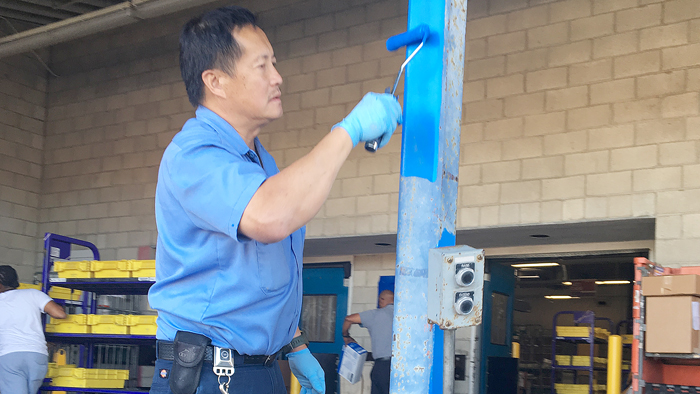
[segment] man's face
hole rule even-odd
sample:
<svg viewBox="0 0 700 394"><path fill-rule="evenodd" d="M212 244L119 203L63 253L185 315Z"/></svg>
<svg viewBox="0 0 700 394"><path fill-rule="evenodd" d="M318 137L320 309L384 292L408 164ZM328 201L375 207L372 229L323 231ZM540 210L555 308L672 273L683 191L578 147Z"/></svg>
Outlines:
<svg viewBox="0 0 700 394"><path fill-rule="evenodd" d="M240 46L242 54L234 66L232 75L225 87L227 95L227 101L230 110L240 114L251 122L264 124L282 116L283 112L280 96L281 96L280 86L282 82L282 78L275 68L276 61L272 47L264 32L259 28L252 26L246 26L233 31L234 37Z"/></svg>

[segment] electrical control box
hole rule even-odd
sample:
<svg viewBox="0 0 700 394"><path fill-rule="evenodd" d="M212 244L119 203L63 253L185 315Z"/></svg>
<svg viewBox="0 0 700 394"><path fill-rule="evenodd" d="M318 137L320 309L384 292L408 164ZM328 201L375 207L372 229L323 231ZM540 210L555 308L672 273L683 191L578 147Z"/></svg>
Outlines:
<svg viewBox="0 0 700 394"><path fill-rule="evenodd" d="M477 249L464 245L430 249L429 254L429 263L428 268L429 286L427 294L428 308L428 319L430 323L436 324L442 329L454 329L482 324L484 268L485 261L483 249Z"/></svg>

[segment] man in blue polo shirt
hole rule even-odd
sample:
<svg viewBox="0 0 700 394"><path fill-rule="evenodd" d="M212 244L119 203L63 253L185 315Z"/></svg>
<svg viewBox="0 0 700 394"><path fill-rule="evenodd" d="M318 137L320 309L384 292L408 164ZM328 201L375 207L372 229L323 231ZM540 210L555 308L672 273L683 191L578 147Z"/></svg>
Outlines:
<svg viewBox="0 0 700 394"><path fill-rule="evenodd" d="M280 172L273 158L264 148L257 137L262 127L282 116L281 91L282 78L276 70L274 52L264 32L257 27L254 15L246 9L232 6L211 11L188 22L183 28L180 39L180 67L189 99L196 108L196 118L189 119L164 152L159 171L155 207L158 236L156 259L156 281L149 293L150 304L158 313L156 373L150 393L201 394L227 392L230 385L232 393L285 393L285 387L275 358L281 352L286 353L292 370L302 385L302 392L321 394L325 392L324 372L306 347L305 337L298 328L302 299L302 264L305 224L313 218L325 201L339 170L353 147L362 142L381 138L380 148L387 143L400 120L401 107L392 95L370 93L307 154ZM217 368L217 358L226 358L229 350L233 356L235 371Z"/></svg>

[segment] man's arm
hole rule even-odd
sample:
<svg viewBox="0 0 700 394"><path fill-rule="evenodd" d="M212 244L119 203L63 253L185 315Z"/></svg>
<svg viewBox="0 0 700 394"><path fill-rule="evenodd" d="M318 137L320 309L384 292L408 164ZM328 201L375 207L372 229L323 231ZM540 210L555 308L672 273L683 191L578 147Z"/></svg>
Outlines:
<svg viewBox="0 0 700 394"><path fill-rule="evenodd" d="M49 301L44 308L44 310L47 314L53 318L60 319L64 319L68 316L67 315L62 307L55 302L53 301Z"/></svg>
<svg viewBox="0 0 700 394"><path fill-rule="evenodd" d="M344 340L346 344L353 342L357 342L349 334L349 329L352 324L361 324L361 318L358 312L347 316L346 317L343 324L342 332Z"/></svg>
<svg viewBox="0 0 700 394"><path fill-rule="evenodd" d="M272 243L282 240L311 220L320 209L328 196L334 181L342 165L353 147L353 143L347 132L341 127L337 127L323 138L309 153L263 183L248 204L242 216L239 226L239 231L246 236L261 242Z"/></svg>

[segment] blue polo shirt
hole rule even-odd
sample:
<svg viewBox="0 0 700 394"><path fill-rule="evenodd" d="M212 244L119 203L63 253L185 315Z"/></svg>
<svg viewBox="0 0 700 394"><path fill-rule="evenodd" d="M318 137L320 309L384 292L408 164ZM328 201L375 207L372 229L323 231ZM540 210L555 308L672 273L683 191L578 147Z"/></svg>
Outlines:
<svg viewBox="0 0 700 394"><path fill-rule="evenodd" d="M301 228L279 243L267 244L250 239L238 233L238 226L243 212L253 195L265 180L279 172L273 157L264 149L256 137L255 144L259 156L247 146L235 129L222 118L207 108L199 106L195 118L188 120L166 149L160 164L155 200L155 213L158 232L156 255L156 282L149 291L149 303L158 313L157 339L173 340L178 329L207 335L216 346L236 349L240 354L267 355L277 352L292 339L298 324L302 305L302 262L305 228Z"/></svg>

